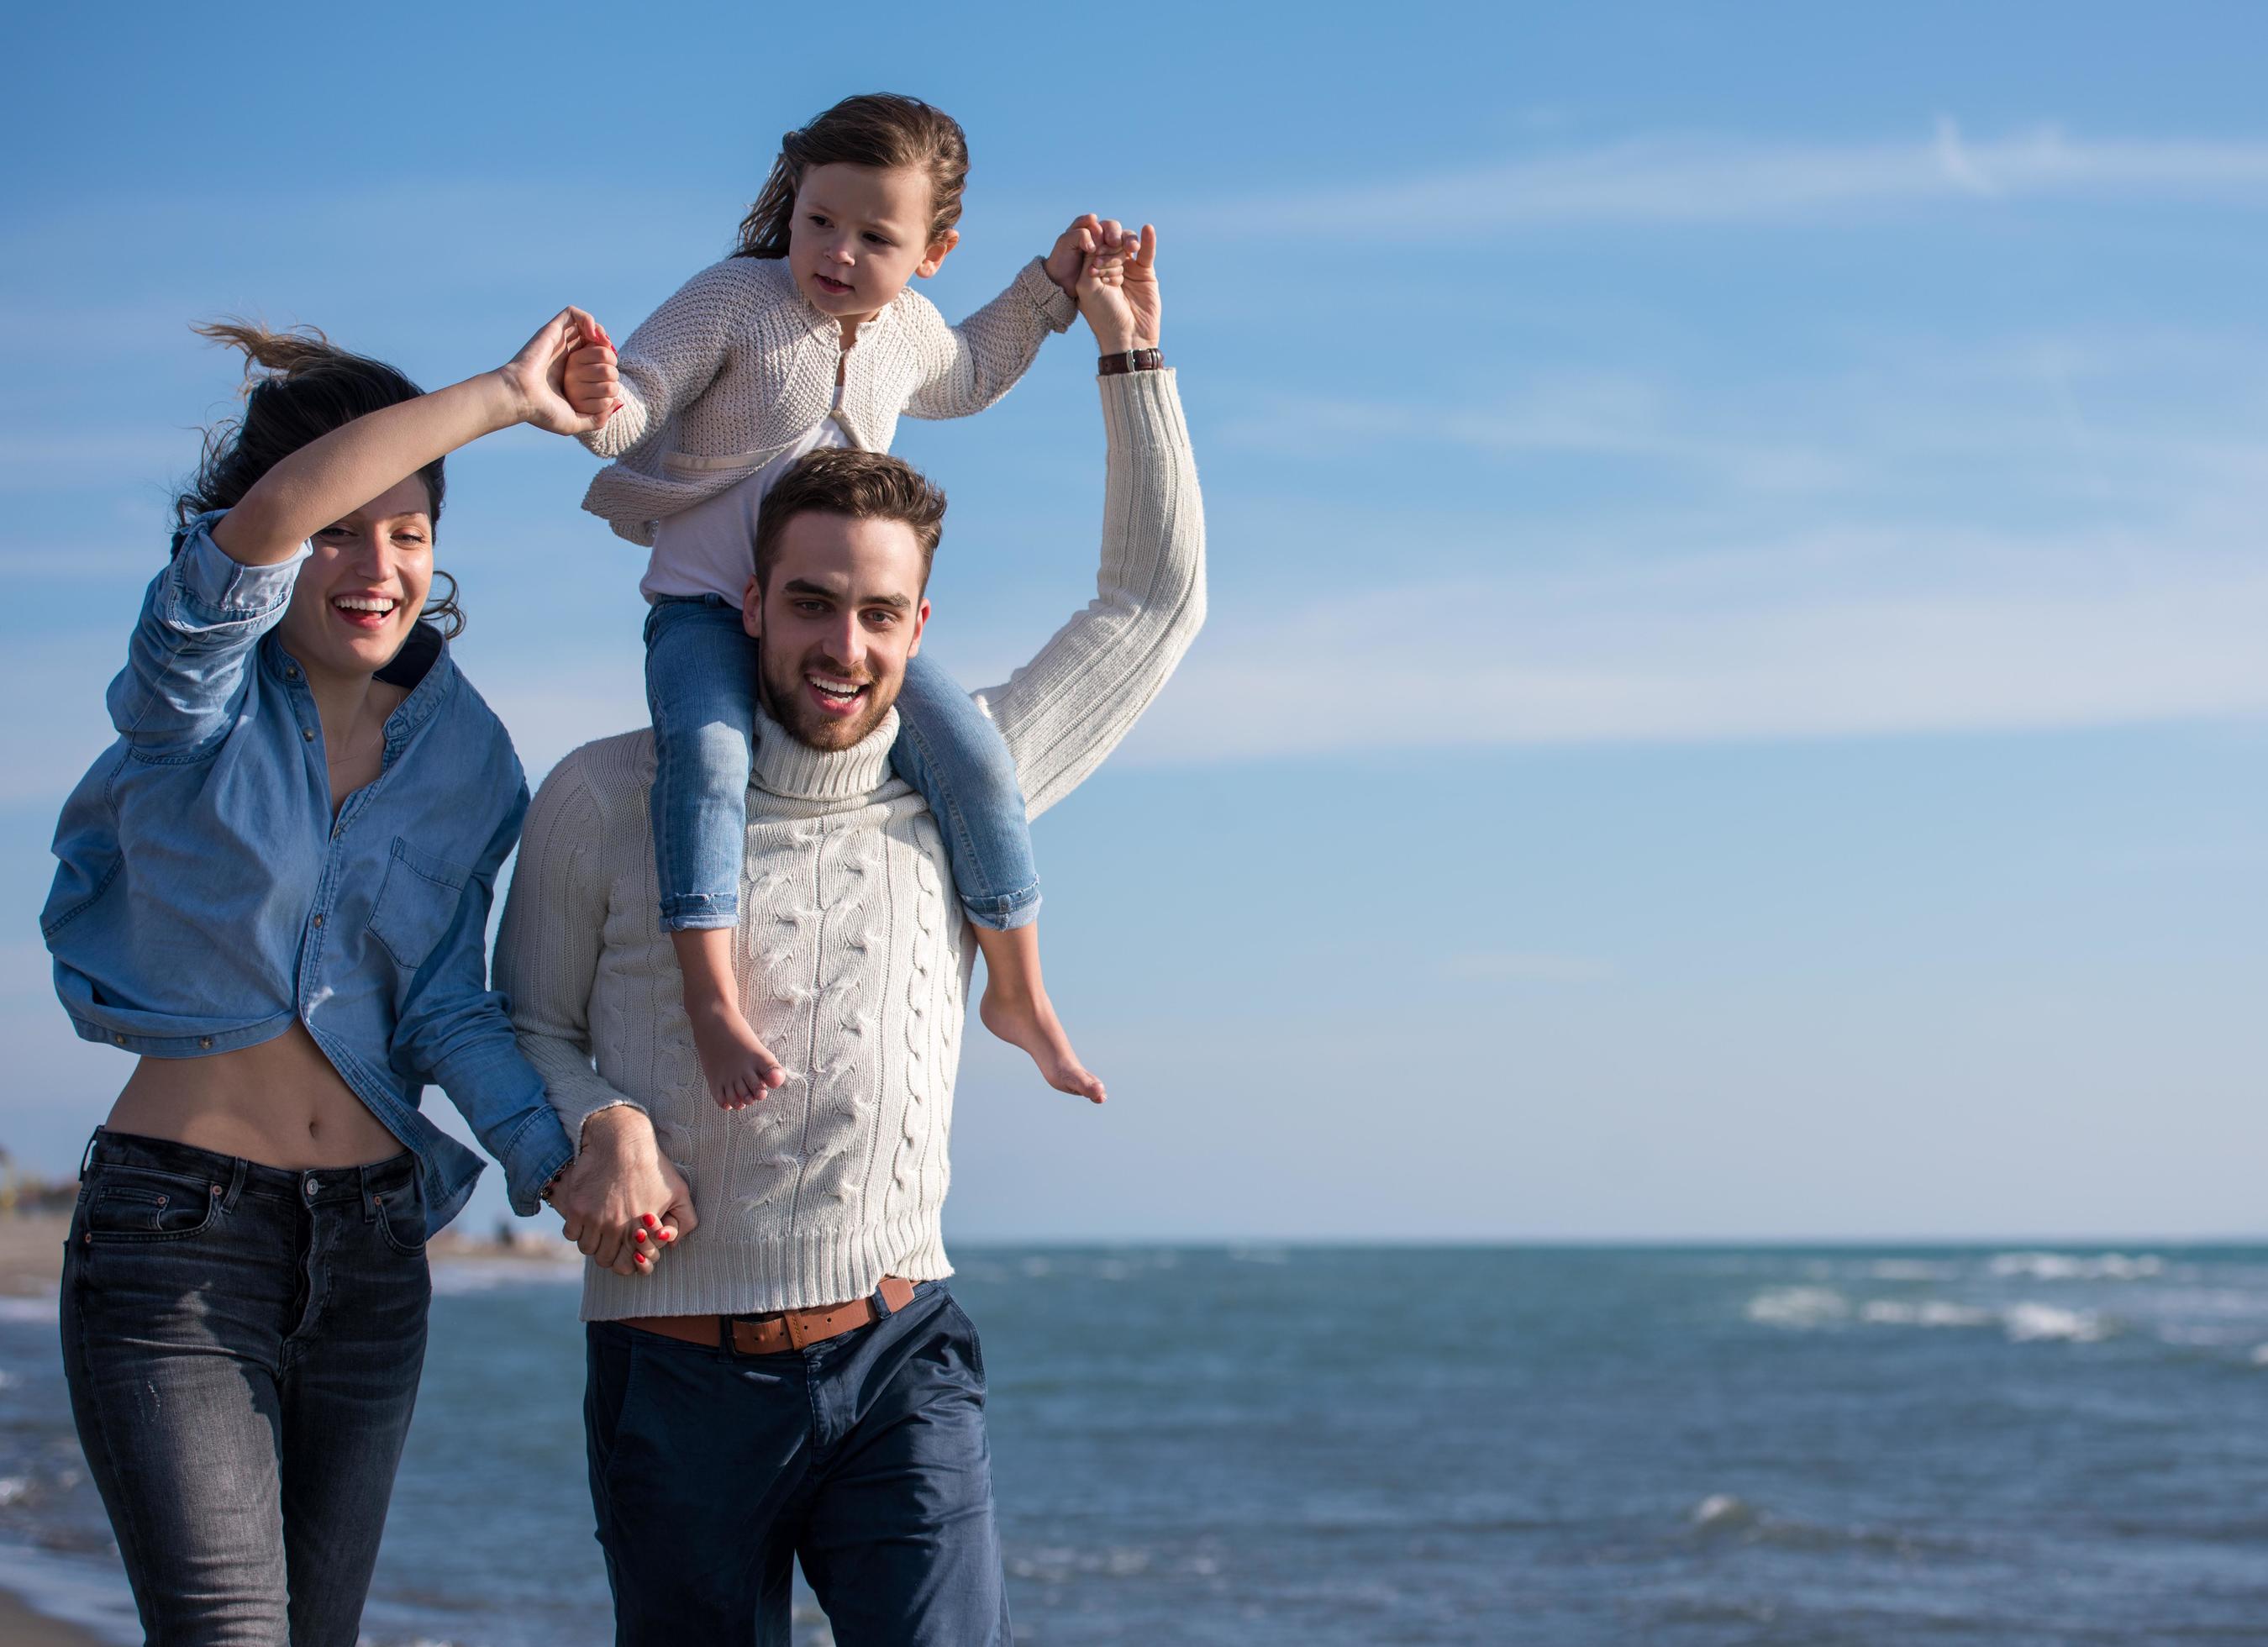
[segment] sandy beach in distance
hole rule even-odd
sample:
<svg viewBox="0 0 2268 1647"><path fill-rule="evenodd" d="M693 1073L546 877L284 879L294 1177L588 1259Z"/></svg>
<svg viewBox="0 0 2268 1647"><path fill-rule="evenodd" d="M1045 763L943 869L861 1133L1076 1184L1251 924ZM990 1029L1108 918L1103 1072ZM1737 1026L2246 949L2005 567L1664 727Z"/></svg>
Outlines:
<svg viewBox="0 0 2268 1647"><path fill-rule="evenodd" d="M38 1297L54 1293L59 1278L63 1246L69 1218L61 1213L0 1217L0 1296ZM0 1589L0 1641L19 1647L92 1647L100 1638L73 1625L48 1619L32 1611L19 1598Z"/></svg>

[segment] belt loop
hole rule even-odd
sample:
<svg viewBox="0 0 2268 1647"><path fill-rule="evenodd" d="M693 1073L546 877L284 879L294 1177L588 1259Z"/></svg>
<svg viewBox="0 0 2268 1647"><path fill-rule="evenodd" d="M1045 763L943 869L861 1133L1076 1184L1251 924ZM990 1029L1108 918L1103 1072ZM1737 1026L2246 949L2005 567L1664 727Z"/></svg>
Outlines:
<svg viewBox="0 0 2268 1647"><path fill-rule="evenodd" d="M379 1215L379 1207L371 1185L371 1165L365 1164L357 1167L357 1173L364 1221L366 1224L375 1222Z"/></svg>
<svg viewBox="0 0 2268 1647"><path fill-rule="evenodd" d="M248 1164L242 1157L232 1159L230 1179L223 1197L223 1205L225 1210L235 1211L248 1176Z"/></svg>
<svg viewBox="0 0 2268 1647"><path fill-rule="evenodd" d="M102 1136L102 1129L99 1127L91 1134L83 1153L77 1174L79 1180L83 1184L86 1178L93 1150Z"/></svg>
<svg viewBox="0 0 2268 1647"><path fill-rule="evenodd" d="M878 1280L871 1297L871 1302L875 1312L875 1325L887 1321L894 1312L883 1290L881 1280ZM882 1280L887 1280L887 1275Z"/></svg>

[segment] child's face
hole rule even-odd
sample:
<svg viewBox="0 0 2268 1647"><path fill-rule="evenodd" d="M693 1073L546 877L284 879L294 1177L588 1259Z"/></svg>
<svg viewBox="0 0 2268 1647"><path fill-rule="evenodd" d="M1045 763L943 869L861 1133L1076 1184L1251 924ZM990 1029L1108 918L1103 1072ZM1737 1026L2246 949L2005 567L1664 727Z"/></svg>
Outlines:
<svg viewBox="0 0 2268 1647"><path fill-rule="evenodd" d="M789 261L800 291L821 312L842 320L864 320L885 308L913 276L932 275L959 238L954 231L934 243L928 239L932 209L930 181L924 173L909 168L881 170L841 163L811 167L801 182L791 225Z"/></svg>

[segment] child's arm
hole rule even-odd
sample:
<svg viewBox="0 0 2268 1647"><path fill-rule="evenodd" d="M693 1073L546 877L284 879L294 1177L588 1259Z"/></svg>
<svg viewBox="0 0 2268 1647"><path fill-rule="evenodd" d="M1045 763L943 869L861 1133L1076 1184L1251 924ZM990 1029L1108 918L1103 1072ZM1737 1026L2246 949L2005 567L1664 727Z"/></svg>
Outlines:
<svg viewBox="0 0 2268 1647"><path fill-rule="evenodd" d="M619 405L600 426L582 434L583 444L598 457L617 459L663 428L673 415L703 393L724 367L732 343L748 326L750 293L747 272L730 259L697 273L636 328L617 351L603 331L571 360L570 382L595 398L611 393Z"/></svg>
<svg viewBox="0 0 2268 1647"><path fill-rule="evenodd" d="M909 415L929 420L972 415L1000 400L1030 366L1047 335L1065 331L1078 313L1077 300L1057 278L1056 270L1067 261L1075 269L1086 247L1096 243L1097 220L1090 215L1074 222L1046 259L1035 258L1020 272L1005 291L957 326L947 326L924 298L911 305L924 374L904 408Z"/></svg>

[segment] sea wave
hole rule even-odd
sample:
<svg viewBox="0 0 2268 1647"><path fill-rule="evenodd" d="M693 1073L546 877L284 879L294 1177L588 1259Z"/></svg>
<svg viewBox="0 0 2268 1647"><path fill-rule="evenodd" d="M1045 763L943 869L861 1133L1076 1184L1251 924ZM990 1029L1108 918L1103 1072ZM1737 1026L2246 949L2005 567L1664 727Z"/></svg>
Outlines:
<svg viewBox="0 0 2268 1647"><path fill-rule="evenodd" d="M432 1289L436 1296L464 1296L521 1286L557 1286L579 1283L585 1271L579 1256L570 1261L468 1257L436 1259L431 1268Z"/></svg>
<svg viewBox="0 0 2268 1647"><path fill-rule="evenodd" d="M2030 1251L1998 1254L1988 1261L1988 1271L1996 1277L2057 1281L2131 1281L2149 1279L2164 1274L2166 1260L2156 1254L2131 1255L2116 1253L2087 1255L2044 1251Z"/></svg>
<svg viewBox="0 0 2268 1647"><path fill-rule="evenodd" d="M1765 1290L1751 1298L1744 1309L1749 1320L1799 1332L1855 1321L1865 1326L1977 1329L1999 1327L2011 1342L2094 1342L2114 1335L2117 1324L2103 1312L2036 1301L2019 1301L1996 1306L1935 1298L1878 1298L1855 1303L1835 1288L1793 1286Z"/></svg>
<svg viewBox="0 0 2268 1647"><path fill-rule="evenodd" d="M57 1320L58 1300L55 1294L43 1297L0 1297L0 1322L7 1322L36 1325L53 1323Z"/></svg>
<svg viewBox="0 0 2268 1647"><path fill-rule="evenodd" d="M1899 1529L1863 1526L1840 1527L1768 1511L1733 1493L1711 1494L1695 1504L1685 1518L1692 1536L1709 1540L1768 1545L1793 1550L1878 1549L1911 1557L1937 1542Z"/></svg>
<svg viewBox="0 0 2268 1647"><path fill-rule="evenodd" d="M1750 1298L1744 1312L1751 1321L1781 1327L1806 1329L1843 1320L1852 1312L1849 1301L1835 1289L1822 1286L1791 1286L1766 1290Z"/></svg>

